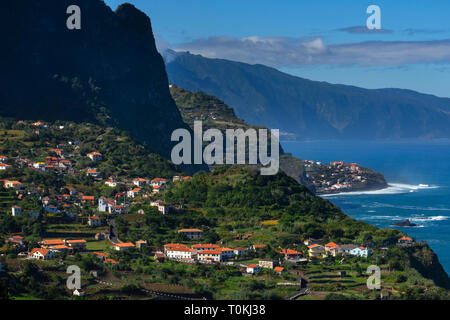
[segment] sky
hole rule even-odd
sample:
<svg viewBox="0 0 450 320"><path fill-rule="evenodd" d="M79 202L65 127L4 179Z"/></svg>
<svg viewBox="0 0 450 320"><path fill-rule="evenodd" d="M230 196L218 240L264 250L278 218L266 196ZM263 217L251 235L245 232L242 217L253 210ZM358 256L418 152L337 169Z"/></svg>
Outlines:
<svg viewBox="0 0 450 320"><path fill-rule="evenodd" d="M221 58L254 64L259 63L273 67L290 74L314 80L353 85L368 88L380 88L393 87L410 89L443 97L450 97L450 0L374 0L370 1L358 0L277 0L126 0L150 16L159 51L169 48L178 51L186 51L212 58ZM379 6L381 14L381 30L369 30L365 24L371 14L366 12L370 4ZM113 10L125 0L104 0Z"/></svg>

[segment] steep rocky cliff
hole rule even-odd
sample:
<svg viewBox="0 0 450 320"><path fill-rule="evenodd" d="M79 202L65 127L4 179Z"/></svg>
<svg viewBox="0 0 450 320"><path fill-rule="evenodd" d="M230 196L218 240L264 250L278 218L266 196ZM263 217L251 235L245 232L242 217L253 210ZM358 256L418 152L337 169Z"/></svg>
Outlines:
<svg viewBox="0 0 450 320"><path fill-rule="evenodd" d="M123 4L113 11L101 0L50 0L42 1L22 0L0 1L0 17L2 21L2 50L0 54L1 72L0 115L23 119L89 121L117 127L131 132L133 136L164 156L170 156L170 135L174 129L186 127L170 95L163 59L157 51L149 17L129 4ZM70 5L78 5L81 10L81 30L69 30L65 24L70 15L65 12Z"/></svg>

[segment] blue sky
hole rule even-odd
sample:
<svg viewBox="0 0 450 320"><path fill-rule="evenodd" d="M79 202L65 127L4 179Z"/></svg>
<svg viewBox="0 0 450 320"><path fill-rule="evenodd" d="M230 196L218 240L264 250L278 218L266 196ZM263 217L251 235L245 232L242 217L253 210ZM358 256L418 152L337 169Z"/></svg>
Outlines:
<svg viewBox="0 0 450 320"><path fill-rule="evenodd" d="M269 65L288 73L315 80L355 85L368 88L396 87L413 89L421 92L450 97L450 0L391 0L387 1L333 0L308 1L298 0L207 0L127 0L149 15L160 48L169 47L176 50L187 50L207 56ZM368 32L364 26L369 15L365 10L372 4L381 7L381 21L383 32ZM113 10L124 1L114 0L104 0Z"/></svg>

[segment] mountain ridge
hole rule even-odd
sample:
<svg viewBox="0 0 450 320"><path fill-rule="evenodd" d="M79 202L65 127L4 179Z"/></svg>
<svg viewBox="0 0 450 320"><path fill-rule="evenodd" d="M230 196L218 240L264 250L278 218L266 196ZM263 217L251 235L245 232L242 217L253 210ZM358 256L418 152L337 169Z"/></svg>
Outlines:
<svg viewBox="0 0 450 320"><path fill-rule="evenodd" d="M201 91L215 96L234 107L237 115L247 121L256 125L263 125L293 134L295 139L328 139L332 138L345 139L403 139L426 138L450 138L450 99L415 92L411 90L390 88L382 89L366 89L358 87L309 80L284 73L273 68L258 64L254 65L222 59L212 59L184 52L167 51L163 53L170 82L192 91Z"/></svg>

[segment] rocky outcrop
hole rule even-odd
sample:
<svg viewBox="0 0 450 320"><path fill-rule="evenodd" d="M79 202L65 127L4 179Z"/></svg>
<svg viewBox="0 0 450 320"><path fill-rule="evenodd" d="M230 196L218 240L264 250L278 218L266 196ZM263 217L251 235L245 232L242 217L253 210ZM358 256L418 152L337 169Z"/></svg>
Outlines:
<svg viewBox="0 0 450 320"><path fill-rule="evenodd" d="M22 119L89 121L100 123L129 131L137 139L164 156L170 156L170 135L176 128L186 128L170 95L163 59L157 51L149 17L130 4L123 4L113 11L101 0L49 0L43 1L15 0L0 2L0 17L2 21L3 43L0 58L2 65L2 89L0 93L0 115ZM78 5L81 10L81 30L69 30L65 23L69 16L66 12L69 5Z"/></svg>

